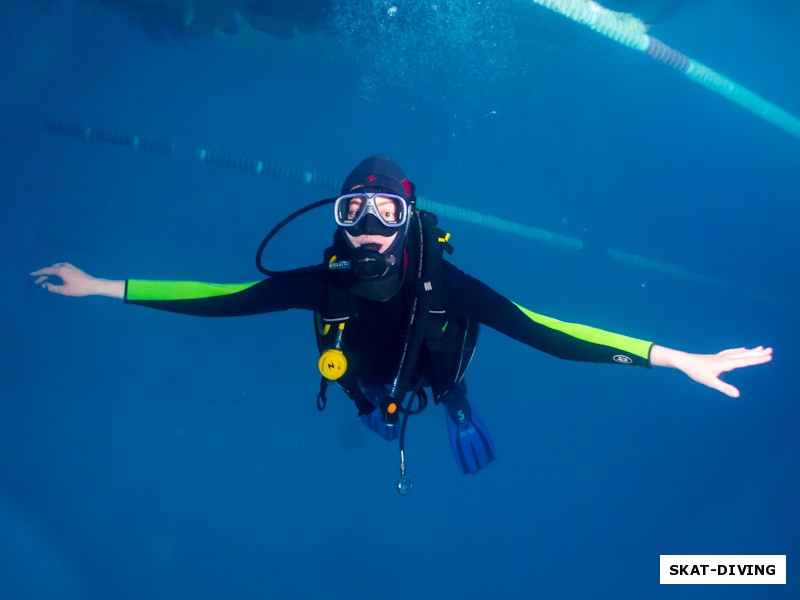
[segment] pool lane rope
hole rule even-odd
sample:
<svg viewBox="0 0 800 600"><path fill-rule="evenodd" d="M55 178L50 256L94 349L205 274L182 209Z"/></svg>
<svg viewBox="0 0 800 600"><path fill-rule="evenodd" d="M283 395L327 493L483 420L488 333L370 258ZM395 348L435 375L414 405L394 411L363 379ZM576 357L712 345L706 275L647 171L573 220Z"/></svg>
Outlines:
<svg viewBox="0 0 800 600"><path fill-rule="evenodd" d="M329 193L338 193L342 184L340 179L318 174L302 169L219 153L205 148L181 149L174 143L103 129L48 120L43 125L47 132L159 155L188 156L201 163L261 175L265 175L324 189ZM419 208L429 210L442 217L519 236L562 249L604 256L615 262L674 278L696 283L719 290L731 290L732 286L724 280L691 271L668 263L612 248L596 247L578 238L515 222L492 215L418 197ZM762 292L748 288L738 288L752 298L759 300L770 299Z"/></svg>
<svg viewBox="0 0 800 600"><path fill-rule="evenodd" d="M800 120L788 112L699 62L688 57L646 33L646 25L631 15L610 10L591 0L526 0L560 14L597 32L629 48L639 51L664 64L682 73L689 78L710 90L719 94L794 136L800 138Z"/></svg>

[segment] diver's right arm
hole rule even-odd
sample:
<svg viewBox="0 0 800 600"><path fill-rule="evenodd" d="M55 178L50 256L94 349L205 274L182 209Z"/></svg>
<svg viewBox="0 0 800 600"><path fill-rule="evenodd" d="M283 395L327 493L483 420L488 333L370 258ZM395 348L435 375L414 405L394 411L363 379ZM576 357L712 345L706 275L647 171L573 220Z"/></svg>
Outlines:
<svg viewBox="0 0 800 600"><path fill-rule="evenodd" d="M57 263L51 266L34 271L30 275L37 278L35 284L40 285L48 291L65 296L80 297L94 295L106 296L112 298L123 299L125 294L125 281L96 278L89 275L80 269L68 263ZM62 283L55 283L51 280L55 277L61 279Z"/></svg>
<svg viewBox="0 0 800 600"><path fill-rule="evenodd" d="M293 308L320 310L325 296L324 277L322 271L295 276L276 277L242 284L223 284L188 281L159 281L134 279L120 280L98 279L67 263L58 263L30 274L38 279L34 282L53 293L71 296L103 295L123 300L127 303L178 313L199 316L241 316L280 311ZM61 278L61 284L50 281L51 277Z"/></svg>

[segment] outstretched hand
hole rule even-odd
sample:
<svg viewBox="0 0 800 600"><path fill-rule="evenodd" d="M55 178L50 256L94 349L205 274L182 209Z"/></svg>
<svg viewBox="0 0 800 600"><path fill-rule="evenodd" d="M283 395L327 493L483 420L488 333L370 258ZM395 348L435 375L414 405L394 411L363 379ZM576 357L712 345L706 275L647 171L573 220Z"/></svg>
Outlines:
<svg viewBox="0 0 800 600"><path fill-rule="evenodd" d="M724 373L740 368L753 366L766 363L772 360L773 348L760 346L751 349L745 348L728 349L715 354L692 354L669 349L661 346L653 346L651 354L651 361L654 366L667 366L679 369L693 380L734 398L740 397L740 391L735 387L723 381L720 376Z"/></svg>
<svg viewBox="0 0 800 600"><path fill-rule="evenodd" d="M66 296L77 297L92 295L103 295L118 298L122 298L124 294L124 281L115 281L95 278L69 263L57 263L49 267L45 267L29 274L36 278L35 283L50 292ZM56 282L59 278L61 283Z"/></svg>

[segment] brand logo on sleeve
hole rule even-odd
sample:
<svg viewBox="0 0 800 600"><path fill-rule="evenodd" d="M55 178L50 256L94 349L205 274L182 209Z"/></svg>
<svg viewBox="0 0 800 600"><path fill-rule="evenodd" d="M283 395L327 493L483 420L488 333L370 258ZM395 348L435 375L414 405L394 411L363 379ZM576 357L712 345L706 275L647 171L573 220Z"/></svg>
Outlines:
<svg viewBox="0 0 800 600"><path fill-rule="evenodd" d="M618 363L623 364L632 364L633 360L629 357L625 355L618 354L613 356L613 360Z"/></svg>

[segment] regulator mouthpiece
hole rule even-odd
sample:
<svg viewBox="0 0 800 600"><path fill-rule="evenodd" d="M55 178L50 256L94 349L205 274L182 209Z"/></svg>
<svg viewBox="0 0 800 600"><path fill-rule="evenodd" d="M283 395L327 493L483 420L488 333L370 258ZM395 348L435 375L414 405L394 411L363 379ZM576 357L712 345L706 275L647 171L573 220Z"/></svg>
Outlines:
<svg viewBox="0 0 800 600"><path fill-rule="evenodd" d="M388 270L388 264L385 256L375 249L364 247L360 247L354 250L350 263L350 268L357 278L364 280L378 279L386 274Z"/></svg>

